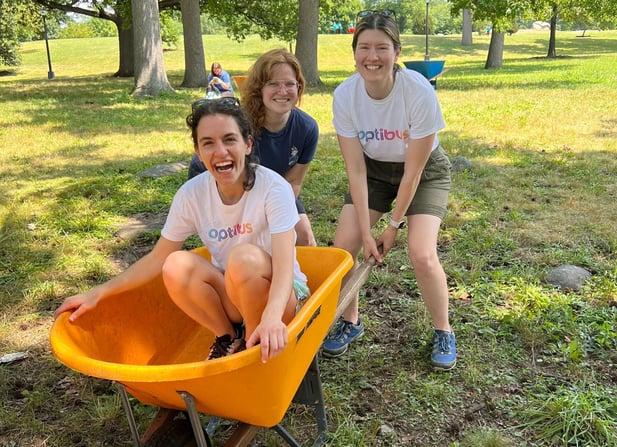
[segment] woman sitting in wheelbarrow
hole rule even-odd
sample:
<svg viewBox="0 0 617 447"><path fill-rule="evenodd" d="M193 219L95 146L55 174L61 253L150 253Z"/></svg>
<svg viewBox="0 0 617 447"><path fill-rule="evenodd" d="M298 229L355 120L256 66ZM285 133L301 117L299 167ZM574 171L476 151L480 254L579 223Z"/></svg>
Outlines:
<svg viewBox="0 0 617 447"><path fill-rule="evenodd" d="M190 317L213 332L216 338L206 359L220 358L260 343L263 363L283 351L287 343L287 324L293 319L298 301L306 298L309 293L306 276L301 272L296 256L294 227L299 220L292 188L286 180L275 172L257 164L252 151L251 120L235 98L223 98L215 100L200 100L193 104L192 112L186 120L191 132L196 154L207 167L207 172L186 182L176 193L160 237L152 251L136 262L121 274L90 290L67 298L55 312L56 317L66 311L72 311L69 321L73 322L108 296L137 287L162 272L163 281L172 300ZM213 257L211 262L197 254L182 249L184 240L197 233Z"/></svg>

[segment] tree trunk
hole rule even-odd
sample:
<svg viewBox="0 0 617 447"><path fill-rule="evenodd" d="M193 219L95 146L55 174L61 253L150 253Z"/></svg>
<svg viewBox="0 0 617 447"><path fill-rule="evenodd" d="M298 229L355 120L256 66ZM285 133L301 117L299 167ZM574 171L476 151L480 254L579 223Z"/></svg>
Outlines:
<svg viewBox="0 0 617 447"><path fill-rule="evenodd" d="M547 58L557 58L556 51L556 28L558 12L558 7L555 5L553 5L552 16L550 22L550 31L549 46L547 56Z"/></svg>
<svg viewBox="0 0 617 447"><path fill-rule="evenodd" d="M473 37L472 20L472 14L470 9L463 9L462 14L462 42L461 42L463 46L469 46L473 44L473 40L472 35Z"/></svg>
<svg viewBox="0 0 617 447"><path fill-rule="evenodd" d="M484 69L494 68L498 68L502 67L503 57L503 53L505 37L505 33L501 32L496 32L493 25L487 58Z"/></svg>
<svg viewBox="0 0 617 447"><path fill-rule="evenodd" d="M299 0L298 29L296 43L296 55L301 64L304 77L308 86L314 87L322 84L319 76L317 59L318 43L319 9L319 0Z"/></svg>
<svg viewBox="0 0 617 447"><path fill-rule="evenodd" d="M118 21L114 21L117 27L118 32L119 52L119 66L118 71L113 75L117 77L134 77L134 72L135 61L134 58L134 46L133 29L130 24L125 24L126 20L123 18L118 16Z"/></svg>
<svg viewBox="0 0 617 447"><path fill-rule="evenodd" d="M187 88L207 87L207 78L203 45L201 29L199 0L181 0L180 4L181 8L184 40L185 64L184 78L181 86Z"/></svg>
<svg viewBox="0 0 617 447"><path fill-rule="evenodd" d="M157 96L163 92L174 92L168 81L164 66L163 50L160 29L159 12L157 0L131 0L134 36L135 70L135 88L131 95L136 97Z"/></svg>

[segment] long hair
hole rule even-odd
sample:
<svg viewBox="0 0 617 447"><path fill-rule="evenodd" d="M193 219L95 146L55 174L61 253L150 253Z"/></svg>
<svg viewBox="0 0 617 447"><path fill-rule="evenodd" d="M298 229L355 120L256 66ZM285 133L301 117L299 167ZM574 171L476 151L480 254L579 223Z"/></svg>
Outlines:
<svg viewBox="0 0 617 447"><path fill-rule="evenodd" d="M197 128L201 119L207 116L221 114L231 116L236 122L240 130L243 141L248 144L252 137L252 123L247 113L239 104L236 98L224 97L224 98L208 100L200 100L193 104L192 111L186 118L187 125L191 131L191 135L195 148L198 143ZM245 158L245 169L246 177L243 185L246 192L254 187L256 167L259 161L253 149Z"/></svg>
<svg viewBox="0 0 617 447"><path fill-rule="evenodd" d="M298 104L300 104L302 95L305 89L305 79L302 72L300 63L294 54L283 48L271 50L261 55L255 62L249 71L247 79L244 84L241 91L241 101L243 106L252 118L255 136L258 136L265 122L266 110L262 98L262 90L266 83L271 79L274 68L280 64L287 64L294 70L298 85Z"/></svg>
<svg viewBox="0 0 617 447"><path fill-rule="evenodd" d="M216 76L216 74L214 72L215 69L220 68L222 69L222 67L220 63L218 62L213 62L211 65L210 73L212 76Z"/></svg>
<svg viewBox="0 0 617 447"><path fill-rule="evenodd" d="M398 26L393 17L389 16L385 16L378 14L373 14L361 19L356 25L352 40L352 48L355 54L355 52L360 34L366 30L378 30L384 32L392 41L395 52L402 48ZM393 68L395 72L402 68L396 63Z"/></svg>

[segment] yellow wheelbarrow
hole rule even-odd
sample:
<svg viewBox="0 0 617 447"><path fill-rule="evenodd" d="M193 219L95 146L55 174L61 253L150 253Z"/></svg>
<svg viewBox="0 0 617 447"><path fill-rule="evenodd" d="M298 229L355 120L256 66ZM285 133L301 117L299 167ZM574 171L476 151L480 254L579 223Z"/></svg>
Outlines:
<svg viewBox="0 0 617 447"><path fill-rule="evenodd" d="M315 405L318 433L314 445L318 445L326 439L327 425L317 362L317 352L336 316L343 277L352 268L353 260L346 251L331 247L297 247L298 259L307 277L312 294L289 325L289 338L287 347L281 354L265 363L261 363L259 346L219 359L204 361L214 338L213 334L186 316L169 298L160 276L137 289L105 299L74 323L68 323L68 313L62 314L53 324L50 335L51 347L56 358L70 368L87 375L114 381L118 384L134 442L138 446L173 446L196 445L202 447L209 445L208 433L200 423L199 412L210 416L211 420L226 419L241 422L224 446L247 446L262 427L273 428L290 446L300 446L280 424L292 401ZM159 407L159 411L143 436L139 434L129 401L128 393L144 404ZM178 415L189 415L182 422L192 427L190 444L173 443L169 435L161 432L172 425ZM210 257L205 247L194 250L204 257Z"/></svg>

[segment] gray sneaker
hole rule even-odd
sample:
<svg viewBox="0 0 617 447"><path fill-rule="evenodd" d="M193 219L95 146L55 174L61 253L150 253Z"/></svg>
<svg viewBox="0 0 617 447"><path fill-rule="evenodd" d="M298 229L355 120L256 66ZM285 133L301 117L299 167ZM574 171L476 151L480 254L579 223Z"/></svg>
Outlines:
<svg viewBox="0 0 617 447"><path fill-rule="evenodd" d="M337 323L334 330L324 341L322 345L322 353L327 357L338 357L346 352L350 343L359 338L364 334L364 327L362 321L359 319L357 324L345 320L341 318Z"/></svg>

